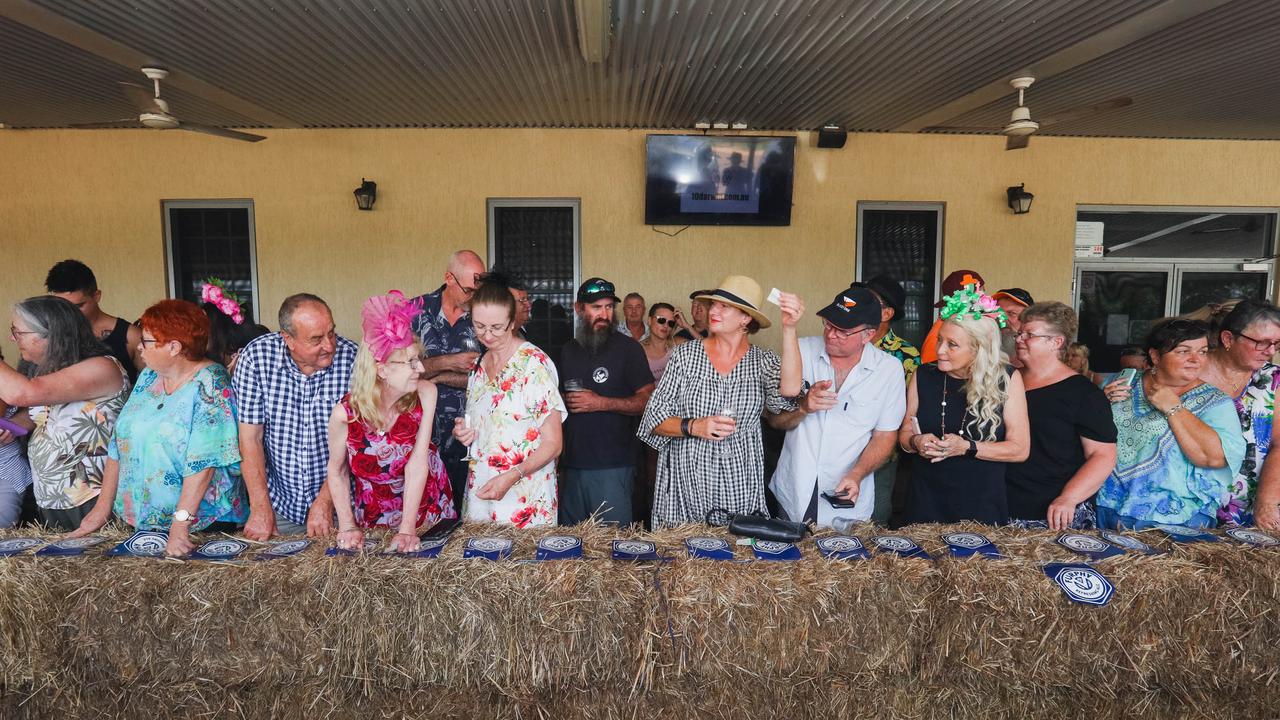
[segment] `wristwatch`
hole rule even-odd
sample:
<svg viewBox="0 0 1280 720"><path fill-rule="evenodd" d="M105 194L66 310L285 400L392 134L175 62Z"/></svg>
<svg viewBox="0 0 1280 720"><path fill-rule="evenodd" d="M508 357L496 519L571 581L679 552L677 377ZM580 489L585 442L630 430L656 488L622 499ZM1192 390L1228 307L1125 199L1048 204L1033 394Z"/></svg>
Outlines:
<svg viewBox="0 0 1280 720"><path fill-rule="evenodd" d="M969 447L965 454L966 457L976 457L978 451L977 442L973 439L969 439Z"/></svg>
<svg viewBox="0 0 1280 720"><path fill-rule="evenodd" d="M173 515L173 522L192 522L196 516L184 509L177 509Z"/></svg>

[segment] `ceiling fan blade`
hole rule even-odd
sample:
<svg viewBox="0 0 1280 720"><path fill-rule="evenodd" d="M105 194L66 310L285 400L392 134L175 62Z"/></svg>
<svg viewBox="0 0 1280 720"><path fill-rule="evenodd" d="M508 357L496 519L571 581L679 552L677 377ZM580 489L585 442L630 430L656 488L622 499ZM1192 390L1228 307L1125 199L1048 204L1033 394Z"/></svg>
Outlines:
<svg viewBox="0 0 1280 720"><path fill-rule="evenodd" d="M1006 145L1006 150L1013 150L1022 149L1027 147L1031 138L1031 134L1027 134L1023 135L1011 135L1007 136Z"/></svg>
<svg viewBox="0 0 1280 720"><path fill-rule="evenodd" d="M135 117L113 121L93 123L83 123L66 125L69 129L109 129L136 128L140 126L139 120Z"/></svg>
<svg viewBox="0 0 1280 720"><path fill-rule="evenodd" d="M977 133L992 134L1001 132L1001 128L997 127L948 126L930 126L921 129L920 132L933 133Z"/></svg>
<svg viewBox="0 0 1280 720"><path fill-rule="evenodd" d="M1055 124L1077 120L1098 113L1117 109L1129 106L1133 102L1131 98L1121 96L1097 104L1084 107L1070 109L1053 115L1040 118L1039 122L1042 128Z"/></svg>
<svg viewBox="0 0 1280 720"><path fill-rule="evenodd" d="M178 129L193 131L225 138L250 142L256 142L267 139L266 137L222 128L193 123L181 122Z"/></svg>
<svg viewBox="0 0 1280 720"><path fill-rule="evenodd" d="M152 90L136 84L127 82L120 82L119 85L122 92L132 105L138 108L141 113L163 113L167 111L156 103Z"/></svg>

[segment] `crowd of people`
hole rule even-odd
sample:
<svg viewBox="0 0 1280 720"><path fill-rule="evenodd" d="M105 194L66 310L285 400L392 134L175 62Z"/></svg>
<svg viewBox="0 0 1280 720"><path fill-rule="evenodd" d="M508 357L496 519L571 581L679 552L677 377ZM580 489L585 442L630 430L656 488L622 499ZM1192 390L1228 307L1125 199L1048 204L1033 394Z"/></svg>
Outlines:
<svg viewBox="0 0 1280 720"><path fill-rule="evenodd" d="M1060 302L1037 302L1019 287L988 293L980 273L960 269L944 279L937 320L919 351L891 330L907 299L901 284L887 275L849 284L817 311L823 333L799 338L796 327L807 311L800 298L734 274L692 294L688 321L678 305L618 294L613 282L593 276L576 290L576 331L554 358L525 337L530 292L512 273L486 268L478 254L462 249L451 256L440 287L412 299L397 291L369 298L362 308L359 344L338 336L329 305L314 293L291 294L279 307L277 333L256 324L244 304L219 281L205 285L202 304L162 299L132 324L104 312L93 271L76 260L61 261L48 273L47 291L13 306L10 333L22 356L16 366L0 360L0 528L31 520L79 537L115 522L168 533L168 553L186 555L197 532L225 531L264 541L276 535L334 536L339 548L362 548L367 529L392 530L391 550L415 551L423 529L454 519L525 527L598 521L665 528L706 521L710 513L777 515L822 526L889 521L895 479L906 477L903 524L964 521L1052 529L1249 526L1280 530L1280 461L1272 463L1280 308L1247 299L1156 322L1141 348L1125 349L1118 373L1091 371L1074 310ZM752 335L772 324L768 304L775 304L782 328L780 353L753 344ZM766 460L765 426L786 434L775 463Z"/></svg>

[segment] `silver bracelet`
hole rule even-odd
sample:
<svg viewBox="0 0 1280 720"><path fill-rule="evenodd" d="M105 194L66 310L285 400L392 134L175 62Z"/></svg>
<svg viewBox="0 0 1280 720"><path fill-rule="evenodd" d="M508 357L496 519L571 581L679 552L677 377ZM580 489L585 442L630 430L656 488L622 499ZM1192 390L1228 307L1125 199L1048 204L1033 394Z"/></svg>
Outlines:
<svg viewBox="0 0 1280 720"><path fill-rule="evenodd" d="M1166 419L1170 418L1175 414L1186 409L1180 402L1174 406L1168 411L1164 413Z"/></svg>

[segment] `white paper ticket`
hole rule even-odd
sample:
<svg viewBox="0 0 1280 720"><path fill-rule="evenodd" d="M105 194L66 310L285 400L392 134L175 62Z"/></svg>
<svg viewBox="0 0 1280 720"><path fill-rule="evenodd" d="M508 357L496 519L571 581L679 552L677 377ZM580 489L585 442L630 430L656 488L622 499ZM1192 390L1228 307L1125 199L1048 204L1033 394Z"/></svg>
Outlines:
<svg viewBox="0 0 1280 720"><path fill-rule="evenodd" d="M767 297L767 301L776 305L780 306L780 299L781 291L775 287L770 292Z"/></svg>

